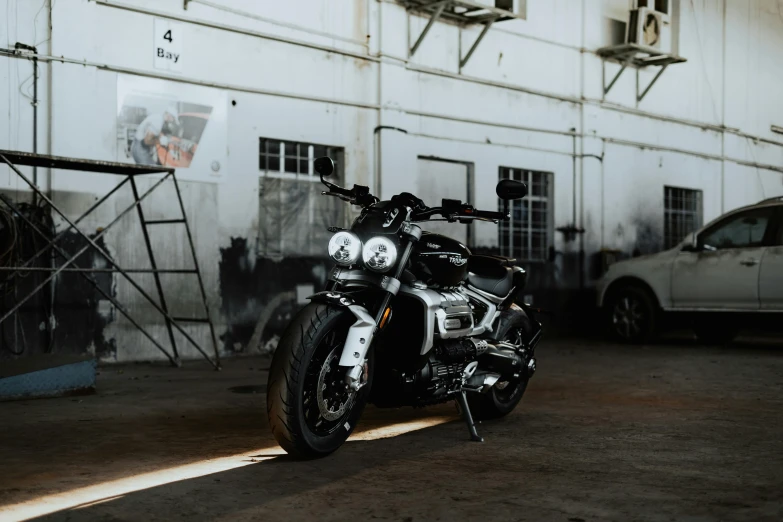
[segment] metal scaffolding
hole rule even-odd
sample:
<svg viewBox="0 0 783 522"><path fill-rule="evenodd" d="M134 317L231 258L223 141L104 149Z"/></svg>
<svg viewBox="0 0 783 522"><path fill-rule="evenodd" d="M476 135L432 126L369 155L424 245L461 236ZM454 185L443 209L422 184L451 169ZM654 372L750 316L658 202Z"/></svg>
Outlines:
<svg viewBox="0 0 783 522"><path fill-rule="evenodd" d="M0 324L13 315L30 298L45 287L61 272L78 273L125 317L177 367L181 364L174 336L174 328L216 368L220 369L218 346L192 236L174 169L34 154L22 152L0 150L0 164L5 164L30 187L35 197L46 202L54 213L58 214L69 226L50 238L46 233L21 211L18 205L5 195L0 195L3 202L11 211L48 243L23 263L17 266L0 267L0 270L15 273L40 271L51 272L46 279L24 296L0 316ZM103 196L75 220L69 218L26 176L19 169L17 165L119 175L124 176L123 180ZM171 347L171 353L140 324L116 298L101 288L90 273L120 273L164 318ZM119 220L135 209L138 215L151 269L124 269L97 243ZM149 235L148 225L184 224L185 229L193 260L193 269L158 269ZM160 274L193 274L197 277L205 315L201 318L174 317L169 312L160 279ZM76 226L126 184L130 185L134 201L91 238ZM173 182L182 218L159 220L146 220L140 203L169 178ZM180 324L182 322L205 323L209 325L214 354L214 361ZM91 248L104 257L111 268L69 268L76 260ZM88 243L71 256L56 243L71 229ZM159 304L131 277L131 273L153 273ZM30 263L51 249L63 260L58 267L31 267ZM135 176L151 174L166 174L143 194L139 194Z"/></svg>

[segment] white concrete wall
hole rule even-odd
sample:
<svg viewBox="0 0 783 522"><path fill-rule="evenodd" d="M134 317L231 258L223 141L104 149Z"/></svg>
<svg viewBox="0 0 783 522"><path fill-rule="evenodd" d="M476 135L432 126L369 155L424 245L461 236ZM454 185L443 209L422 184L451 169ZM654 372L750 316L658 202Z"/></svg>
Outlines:
<svg viewBox="0 0 783 522"><path fill-rule="evenodd" d="M41 62L38 151L96 159L115 160L117 74L176 79L228 93L228 160L221 183L182 182L183 190L215 318L220 323L219 253L235 236L256 242L258 222L258 136L344 146L347 183L367 183L386 197L409 188L419 154L475 163L475 205L486 208L497 204L493 189L500 165L554 172L554 226L571 224L576 199L576 224L585 228L584 247L588 255L602 248L634 249L639 230L663 229L663 188L665 184L704 190L704 222L732 208L783 193L783 136L772 133L769 125L783 126L783 57L783 15L776 0L734 0L680 1L679 52L688 62L670 66L642 102L636 102L636 74L629 68L606 96L602 90L603 63L594 50L607 44L609 19L621 19L631 3L626 0L528 0L526 18L495 24L462 71L458 63L481 29L437 22L413 58L408 53L427 21L390 0L307 0L293 4L268 0L193 0L185 11L182 0L58 0L50 13L48 0L0 0L0 47L12 47L16 41L38 44L40 54L65 58L66 63ZM32 107L24 95L29 87L30 62L0 55L0 148L32 150ZM53 195L74 216L117 181L106 176L55 172L52 178ZM186 45L182 72L170 73L153 68L153 20L156 16L177 20L184 25ZM138 225L133 215L107 236L110 250L123 265L145 266ZM111 328L118 341L118 358L147 358L157 352L119 318ZM118 281L118 297L164 340L161 323L125 283ZM188 262L184 239L166 235L152 238L173 264ZM171 218L171 193L162 192L143 207L150 214ZM493 225L479 224L474 237L477 246L495 246L498 237ZM193 307L193 287L182 281L172 284L180 308ZM86 230L111 220L128 194L86 222ZM559 252L576 253L580 242L566 243L558 232L554 243ZM0 188L18 188L19 181L0 166ZM378 124L405 129L407 134L392 130L372 131ZM579 153L574 194L573 145ZM655 70L639 73L642 86L651 80ZM604 71L610 79L620 66L608 62ZM200 340L207 341L206 328L191 328ZM39 169L40 184L47 189L47 171ZM559 284L570 287L576 279L565 277Z"/></svg>

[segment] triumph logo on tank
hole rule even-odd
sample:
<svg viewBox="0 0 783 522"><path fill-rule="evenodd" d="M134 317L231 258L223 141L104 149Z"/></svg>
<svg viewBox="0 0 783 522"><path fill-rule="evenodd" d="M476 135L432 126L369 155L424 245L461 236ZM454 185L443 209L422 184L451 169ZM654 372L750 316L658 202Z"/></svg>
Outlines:
<svg viewBox="0 0 783 522"><path fill-rule="evenodd" d="M450 261L451 263L457 266L462 266L466 264L467 262L467 258L460 257L456 256L451 256Z"/></svg>

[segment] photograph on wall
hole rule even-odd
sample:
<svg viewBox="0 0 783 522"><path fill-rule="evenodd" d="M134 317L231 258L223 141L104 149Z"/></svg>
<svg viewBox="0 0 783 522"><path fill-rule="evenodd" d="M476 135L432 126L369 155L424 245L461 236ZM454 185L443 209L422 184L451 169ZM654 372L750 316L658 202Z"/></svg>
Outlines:
<svg viewBox="0 0 783 522"><path fill-rule="evenodd" d="M141 165L170 167L178 169L189 169L199 166L211 177L219 175L225 149L225 110L221 105L225 100L225 94L219 91L153 79L118 76L118 118L117 122L118 156L120 161Z"/></svg>

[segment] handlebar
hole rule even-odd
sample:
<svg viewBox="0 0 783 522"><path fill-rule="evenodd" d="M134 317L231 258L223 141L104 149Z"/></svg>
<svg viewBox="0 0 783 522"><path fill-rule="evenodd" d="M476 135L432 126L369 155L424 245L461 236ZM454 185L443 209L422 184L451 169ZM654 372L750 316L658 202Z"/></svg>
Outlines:
<svg viewBox="0 0 783 522"><path fill-rule="evenodd" d="M467 223L476 220L496 222L500 220L508 221L509 217L508 213L492 211L479 210L470 205L457 200L443 199L441 207L437 207L427 208L418 212L414 212L412 217L416 221L423 221L427 220L434 215L440 215L450 222L456 222Z"/></svg>
<svg viewBox="0 0 783 522"><path fill-rule="evenodd" d="M450 222L469 223L476 220L496 222L501 220L508 221L510 217L508 212L487 211L475 209L472 205L456 200L443 198L441 207L427 207L422 200L409 193L403 193L396 196L391 200L399 200L413 211L410 218L414 221L425 221L434 215L440 215ZM369 186L356 185L350 190L328 182L322 178L322 180L329 190L321 192L324 195L336 197L344 201L364 207L368 207L378 202L378 198L369 193Z"/></svg>

